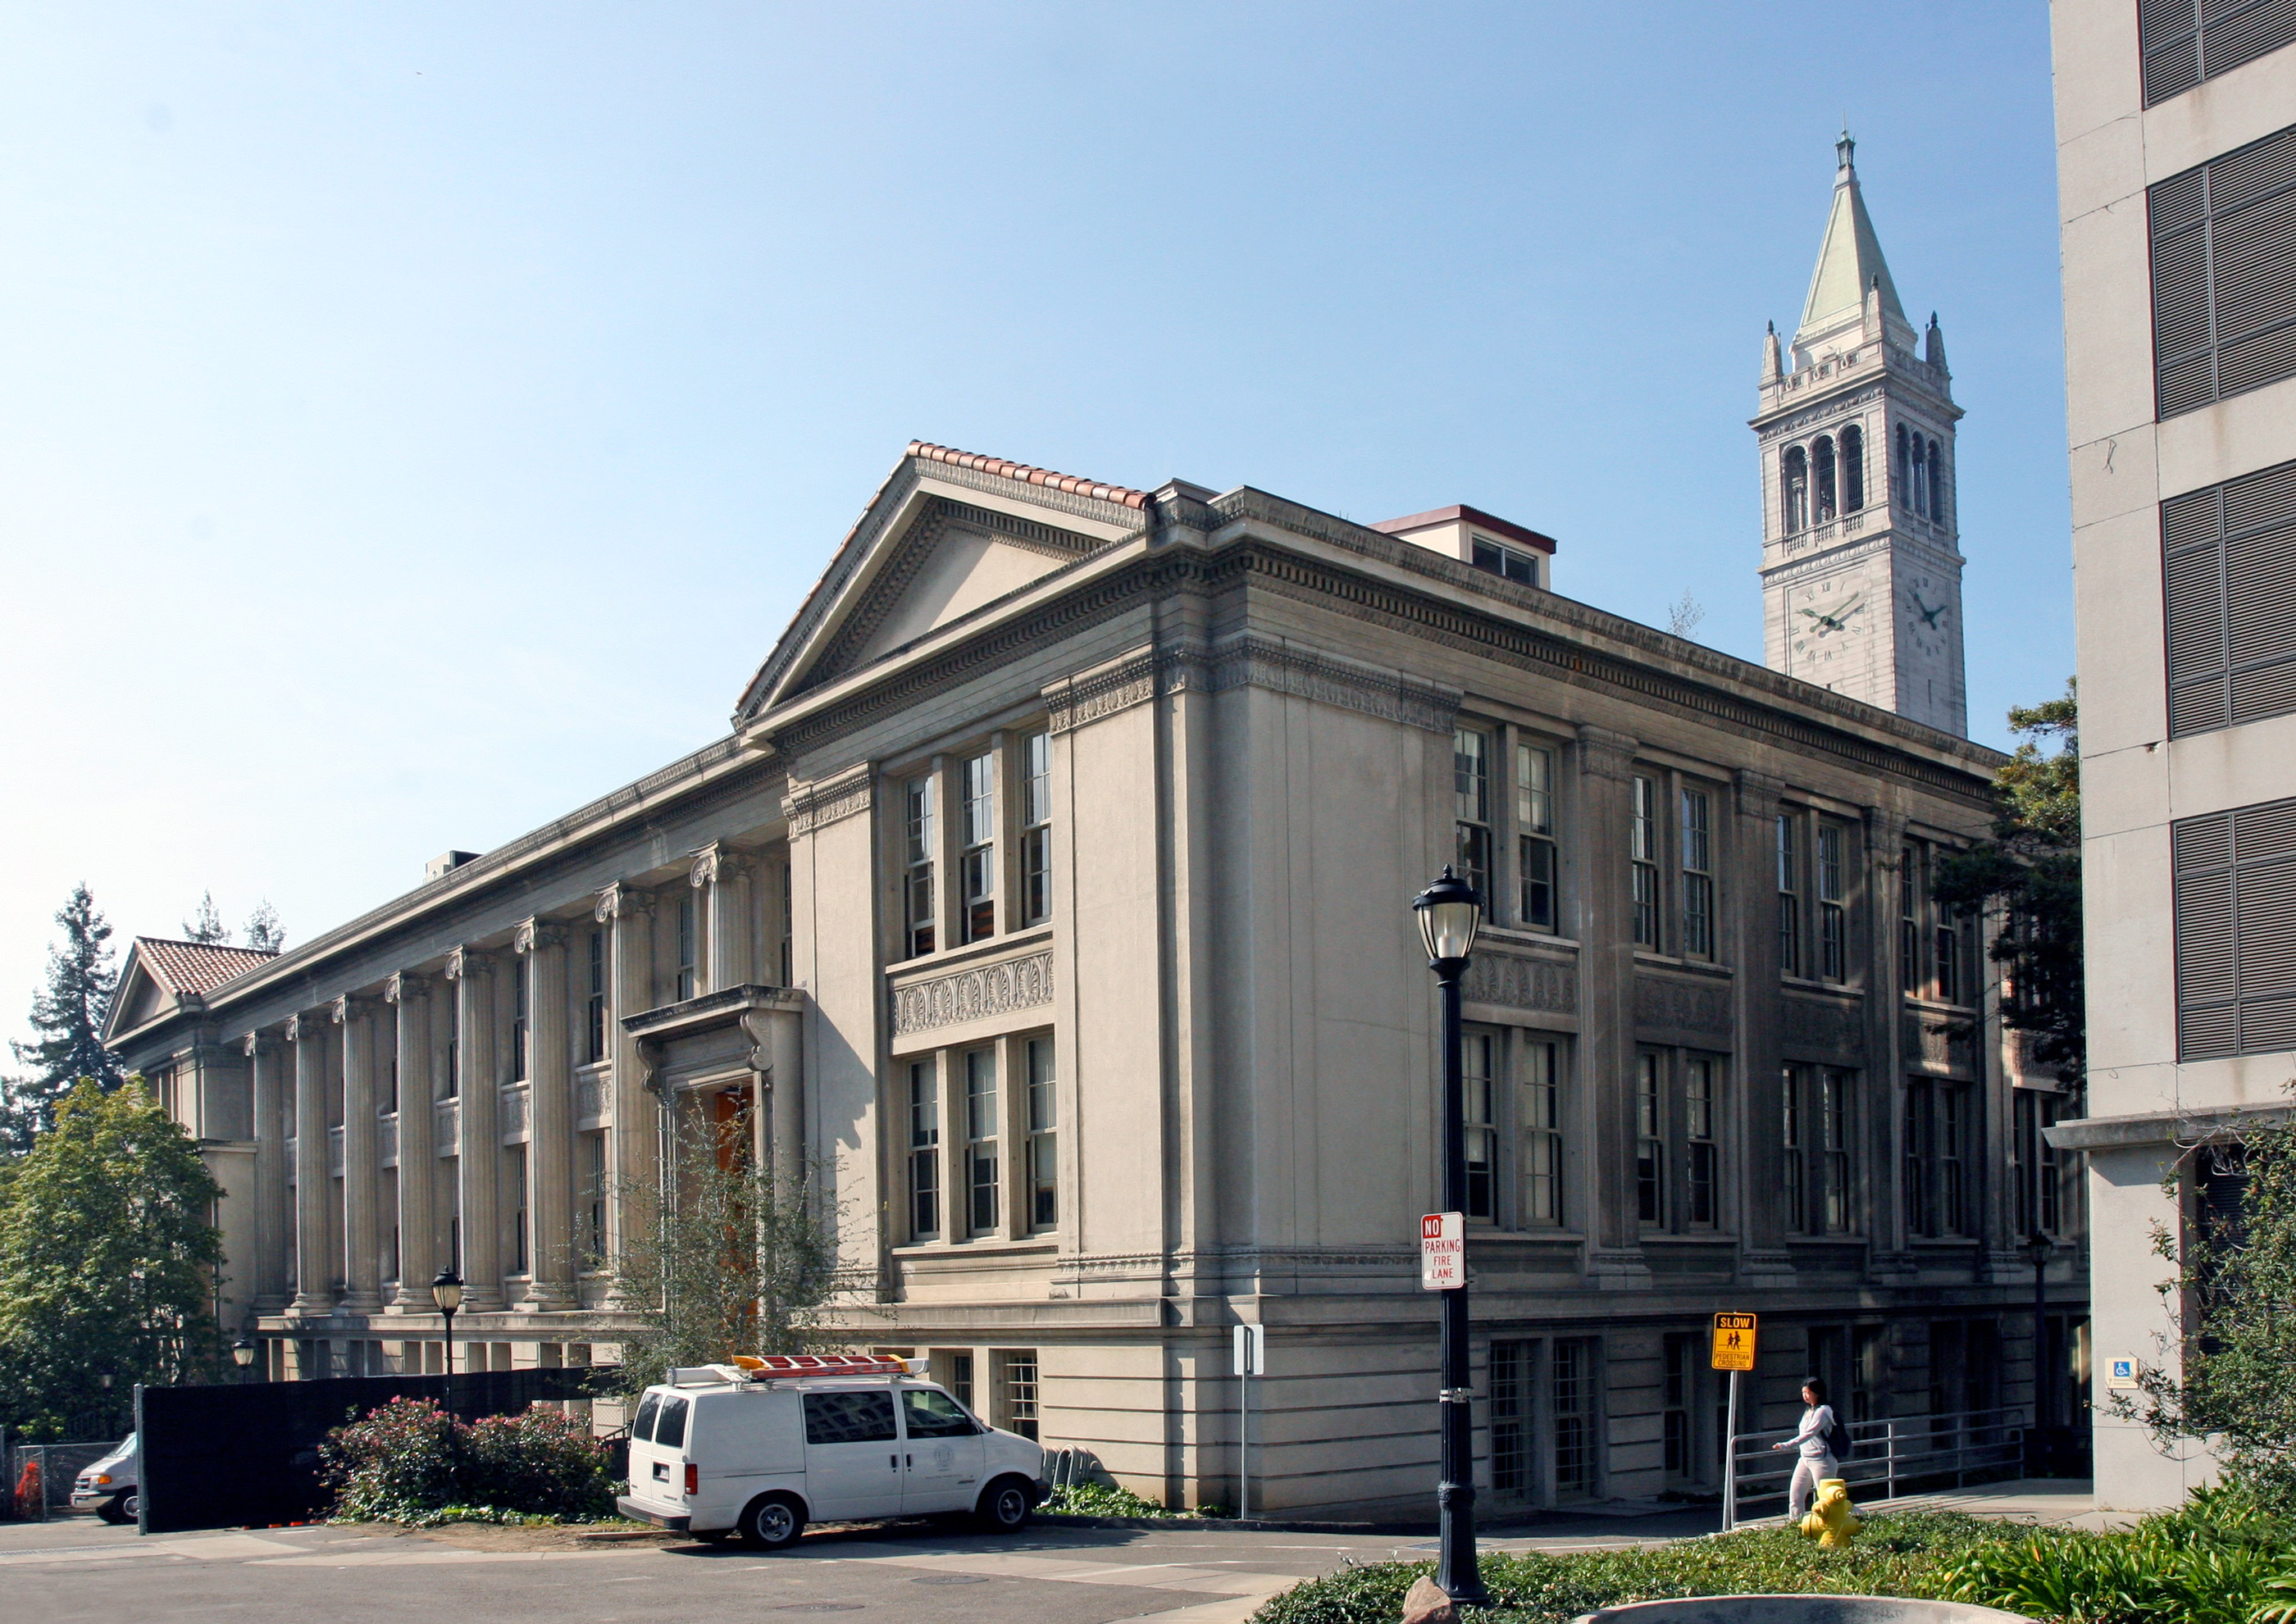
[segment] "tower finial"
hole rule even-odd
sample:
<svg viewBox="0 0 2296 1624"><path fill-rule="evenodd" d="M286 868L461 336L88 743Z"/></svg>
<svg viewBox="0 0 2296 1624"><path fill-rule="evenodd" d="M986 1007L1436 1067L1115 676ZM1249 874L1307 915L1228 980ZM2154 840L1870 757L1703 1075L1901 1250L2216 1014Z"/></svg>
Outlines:
<svg viewBox="0 0 2296 1624"><path fill-rule="evenodd" d="M1854 171L1854 153L1855 143L1849 131L1845 118L1842 129L1836 143L1838 171Z"/></svg>

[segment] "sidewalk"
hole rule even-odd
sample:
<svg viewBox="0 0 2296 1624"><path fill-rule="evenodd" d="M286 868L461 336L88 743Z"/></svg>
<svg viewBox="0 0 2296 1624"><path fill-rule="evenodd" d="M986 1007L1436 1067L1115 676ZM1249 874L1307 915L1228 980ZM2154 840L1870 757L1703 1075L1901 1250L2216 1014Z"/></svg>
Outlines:
<svg viewBox="0 0 2296 1624"><path fill-rule="evenodd" d="M2095 1510L2092 1481L2085 1479L2035 1479L2017 1480L1952 1490L1885 1498L1854 1498L1860 1515L1891 1512L1944 1511L2037 1525L2051 1525L2097 1530L2132 1527L2140 1513ZM1739 1529L1782 1526L1786 1520L1782 1516L1740 1519Z"/></svg>

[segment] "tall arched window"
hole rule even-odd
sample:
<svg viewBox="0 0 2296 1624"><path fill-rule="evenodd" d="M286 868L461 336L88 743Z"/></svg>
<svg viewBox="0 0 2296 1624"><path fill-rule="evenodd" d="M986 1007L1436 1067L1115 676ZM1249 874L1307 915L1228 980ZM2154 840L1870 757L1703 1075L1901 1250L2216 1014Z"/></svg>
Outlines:
<svg viewBox="0 0 2296 1624"><path fill-rule="evenodd" d="M1808 523L1808 488L1807 455L1801 447L1791 447L1782 457L1782 502L1784 532L1790 535L1806 528Z"/></svg>
<svg viewBox="0 0 2296 1624"><path fill-rule="evenodd" d="M1946 520L1948 491L1946 472L1941 445L1937 439L1931 439L1928 445L1927 469L1930 491L1929 512L1940 523Z"/></svg>
<svg viewBox="0 0 2296 1624"><path fill-rule="evenodd" d="M1821 524L1830 521L1837 516L1837 473L1833 442L1830 437L1820 436L1810 448L1815 492L1815 521Z"/></svg>
<svg viewBox="0 0 2296 1624"><path fill-rule="evenodd" d="M1895 454L1890 465L1890 486L1893 502L1901 506L1911 506L1911 490L1907 477L1910 453L1908 429L1900 422L1895 429Z"/></svg>
<svg viewBox="0 0 2296 1624"><path fill-rule="evenodd" d="M1913 493L1913 508L1917 514L1925 518L1930 514L1928 469L1925 437L1916 433L1911 439L1913 459L1910 472Z"/></svg>
<svg viewBox="0 0 2296 1624"><path fill-rule="evenodd" d="M1840 444L1841 471L1841 509L1846 514L1860 511L1865 504L1865 479L1862 429L1854 424L1842 429Z"/></svg>

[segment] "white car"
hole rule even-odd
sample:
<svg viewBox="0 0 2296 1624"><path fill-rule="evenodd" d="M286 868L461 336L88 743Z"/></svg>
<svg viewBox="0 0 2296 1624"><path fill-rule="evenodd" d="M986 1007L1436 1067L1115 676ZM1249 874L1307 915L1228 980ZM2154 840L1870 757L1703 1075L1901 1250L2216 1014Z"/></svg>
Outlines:
<svg viewBox="0 0 2296 1624"><path fill-rule="evenodd" d="M116 1524L136 1521L138 1514L138 1464L136 1434L131 1433L109 1454L86 1467L76 1478L69 1498L73 1511L94 1511L103 1521Z"/></svg>
<svg viewBox="0 0 2296 1624"><path fill-rule="evenodd" d="M1018 1530L1041 1497L1044 1452L1037 1441L982 1424L942 1387L908 1375L906 1361L890 1357L781 1355L671 1371L669 1382L645 1389L630 1430L628 1494L617 1501L623 1516L712 1540L737 1533L753 1548L776 1552L794 1545L808 1522L845 1522L964 1512L991 1530Z"/></svg>

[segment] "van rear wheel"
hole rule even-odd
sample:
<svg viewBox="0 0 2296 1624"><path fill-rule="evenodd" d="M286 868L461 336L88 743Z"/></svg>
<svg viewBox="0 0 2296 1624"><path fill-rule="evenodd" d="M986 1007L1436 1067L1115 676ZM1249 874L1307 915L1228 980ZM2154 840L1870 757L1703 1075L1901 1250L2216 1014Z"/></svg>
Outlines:
<svg viewBox="0 0 2296 1624"><path fill-rule="evenodd" d="M743 1543L752 1549L770 1553L787 1549L795 1544L802 1532L806 1520L803 1506L789 1495L767 1495L754 1501L743 1511L739 1528Z"/></svg>
<svg viewBox="0 0 2296 1624"><path fill-rule="evenodd" d="M1034 1500L1033 1486L1026 1480L1013 1475L995 1480L982 1494L974 1514L977 1525L988 1531L1004 1533L1016 1532L1027 1524Z"/></svg>

